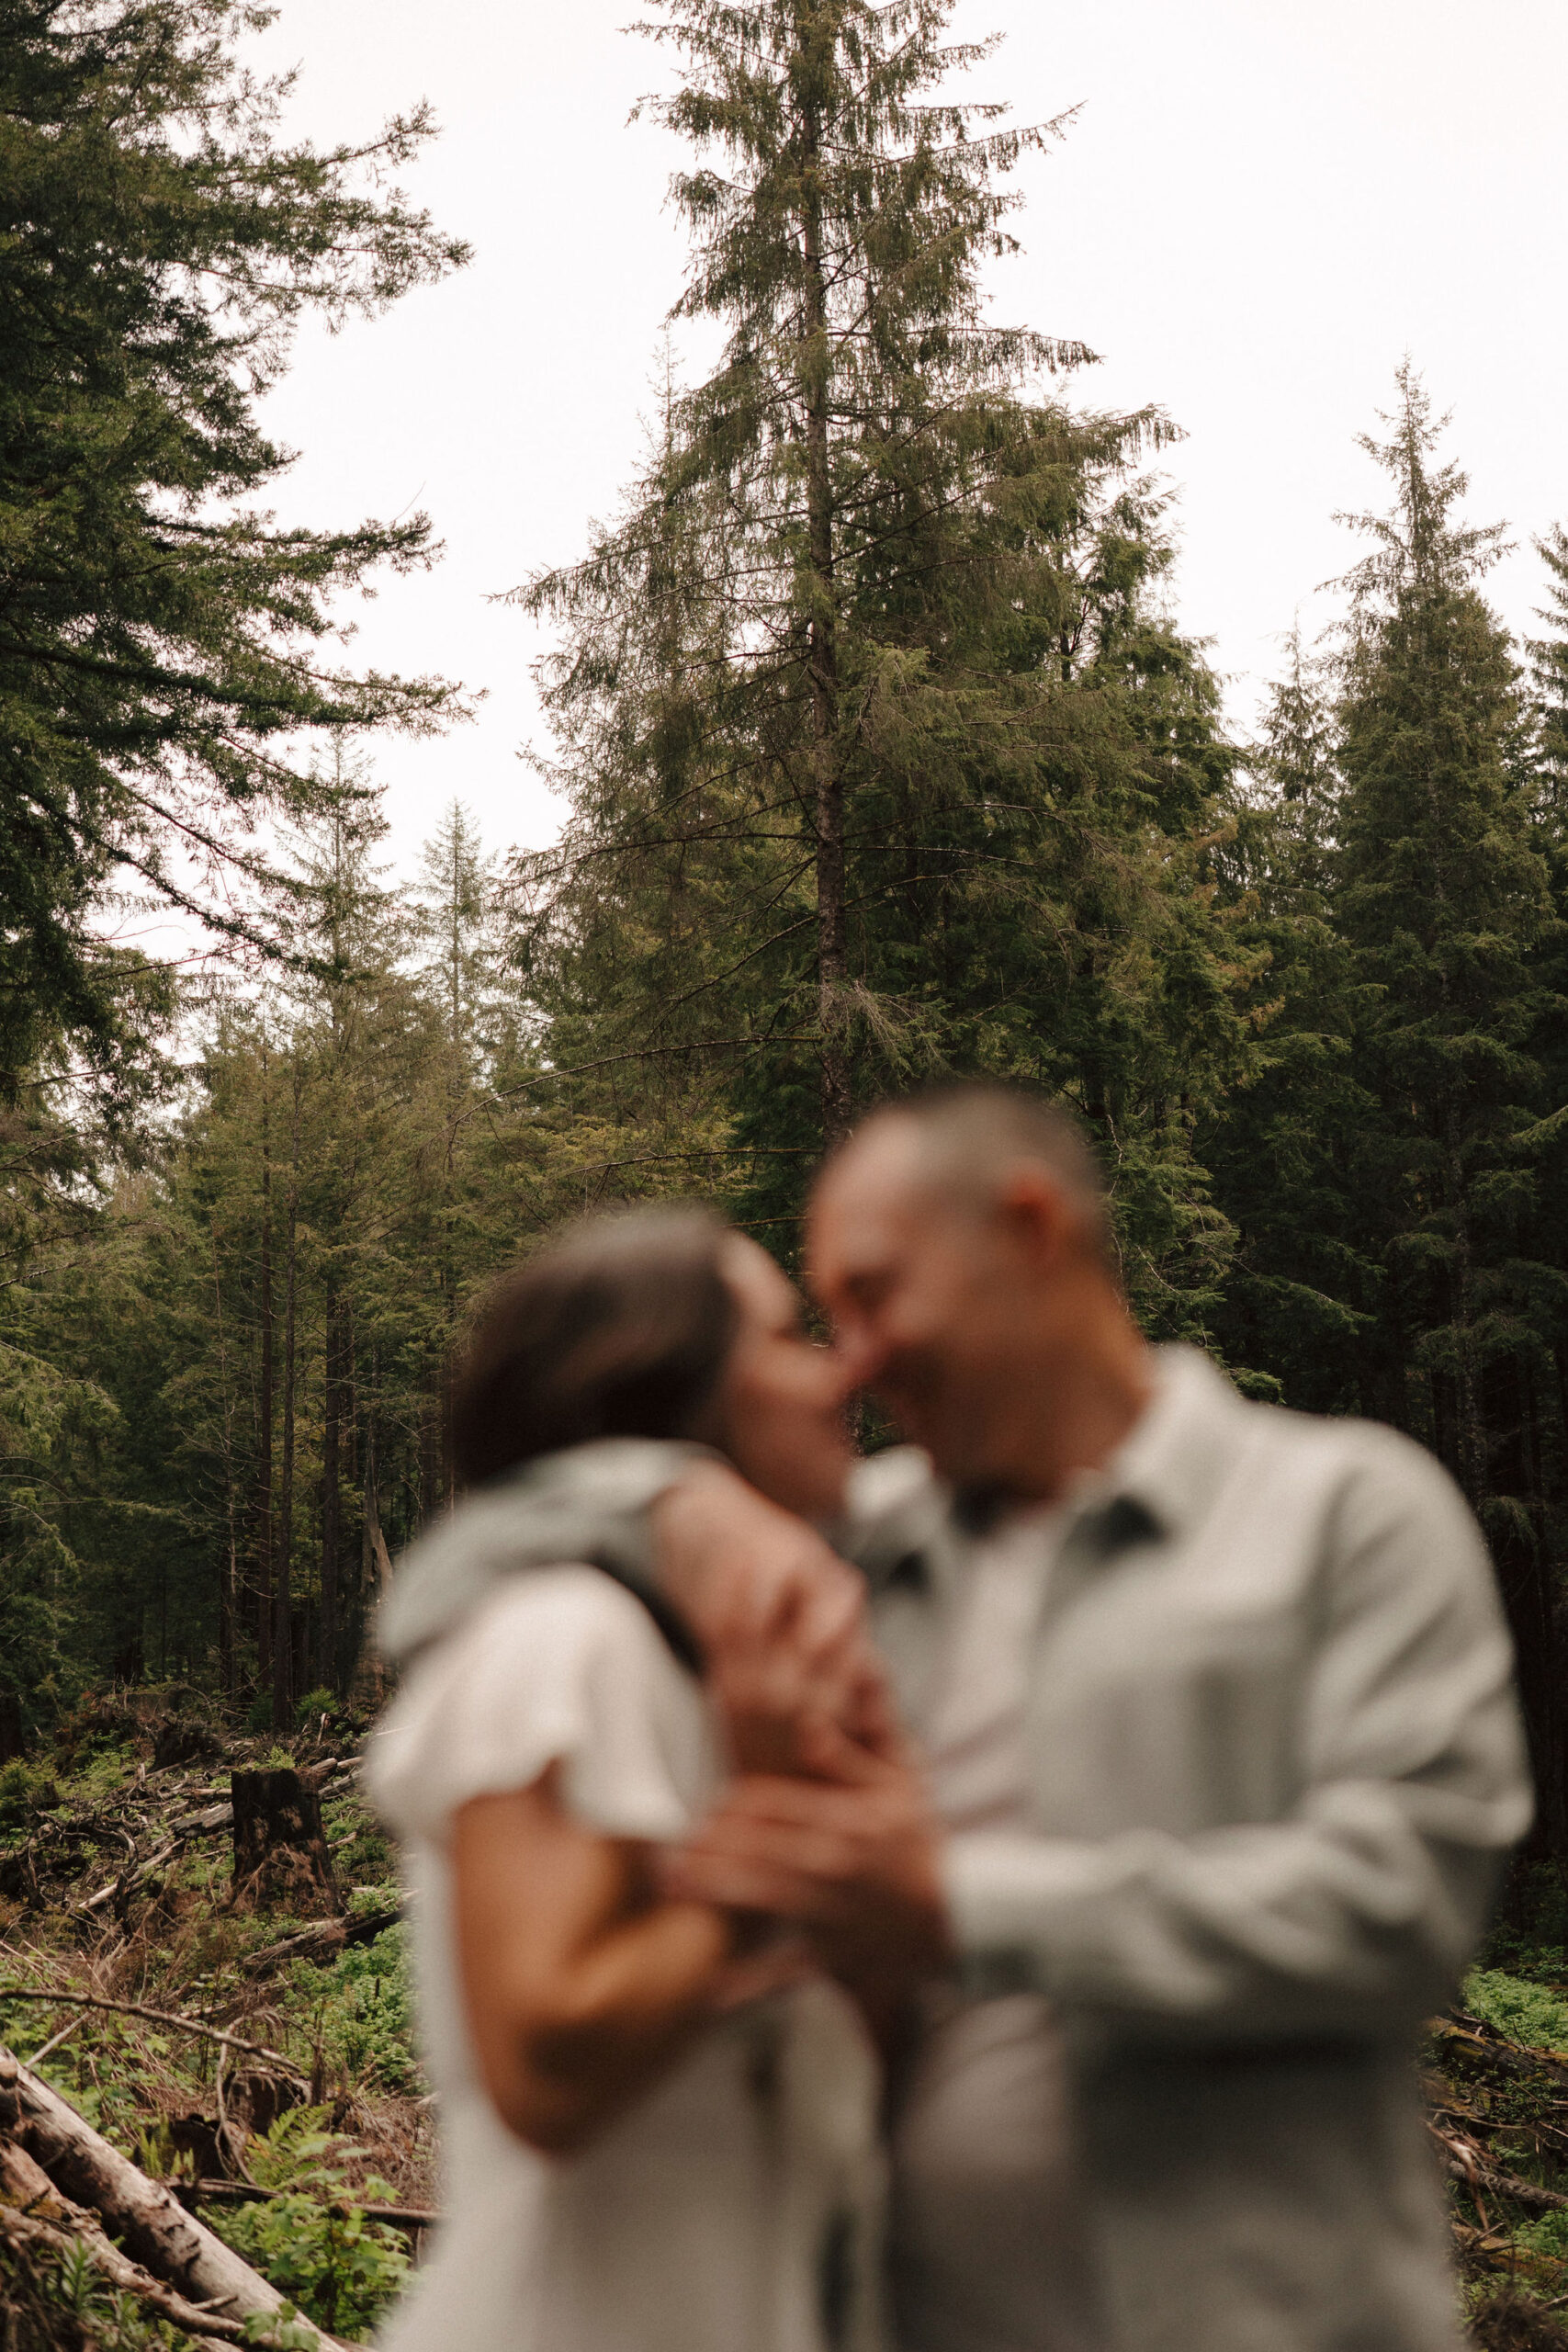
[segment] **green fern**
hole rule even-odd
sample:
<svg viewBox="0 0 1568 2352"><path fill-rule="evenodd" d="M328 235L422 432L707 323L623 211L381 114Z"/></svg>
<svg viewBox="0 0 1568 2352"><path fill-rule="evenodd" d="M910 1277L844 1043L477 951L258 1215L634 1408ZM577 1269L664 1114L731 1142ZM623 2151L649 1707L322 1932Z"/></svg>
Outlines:
<svg viewBox="0 0 1568 2352"><path fill-rule="evenodd" d="M335 2335L356 2339L367 2333L401 2292L412 2266L404 2239L389 2225L367 2220L354 2199L390 2200L389 2185L374 2177L354 2189L337 2153L344 2142L330 2129L329 2109L303 2107L279 2115L266 2133L250 2139L246 2165L258 2186L272 2192L266 2200L211 2216L221 2235L309 2318Z"/></svg>

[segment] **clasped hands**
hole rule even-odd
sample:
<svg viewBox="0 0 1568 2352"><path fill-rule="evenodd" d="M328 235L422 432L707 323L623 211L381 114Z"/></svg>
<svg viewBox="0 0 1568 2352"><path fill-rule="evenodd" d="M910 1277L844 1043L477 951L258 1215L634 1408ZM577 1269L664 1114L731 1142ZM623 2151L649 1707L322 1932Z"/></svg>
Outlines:
<svg viewBox="0 0 1568 2352"><path fill-rule="evenodd" d="M704 1465L660 1499L654 1511L661 1581L693 1624L706 1655L705 1686L725 1736L734 1775L718 1804L683 1844L664 1853L660 1873L669 1894L793 1925L818 1963L877 2011L947 1964L950 1942L941 1871L941 1834L919 1769L897 1724L881 1667L865 1636L863 1582L806 1524L764 1500L721 1465Z"/></svg>

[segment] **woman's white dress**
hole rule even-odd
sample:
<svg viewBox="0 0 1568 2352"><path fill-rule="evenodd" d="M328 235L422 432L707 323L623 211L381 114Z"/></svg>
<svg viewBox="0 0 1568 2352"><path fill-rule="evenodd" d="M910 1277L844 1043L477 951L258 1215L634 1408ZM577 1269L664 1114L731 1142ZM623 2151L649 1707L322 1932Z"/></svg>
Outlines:
<svg viewBox="0 0 1568 2352"><path fill-rule="evenodd" d="M525 1787L558 1759L564 1800L582 1821L609 1835L651 1840L678 1838L711 1803L720 1776L701 1687L673 1658L641 1603L597 1568L565 1565L514 1576L412 1668L370 1745L370 1790L405 1850L426 2066L439 2098L445 2222L418 2278L380 2340L387 2352L876 2352L881 2186L875 2064L853 2007L826 1982L803 1984L721 2020L637 2106L579 2156L551 2159L526 2147L500 2120L482 2088L468 2037L454 1962L449 1846L452 1816L471 1797Z"/></svg>

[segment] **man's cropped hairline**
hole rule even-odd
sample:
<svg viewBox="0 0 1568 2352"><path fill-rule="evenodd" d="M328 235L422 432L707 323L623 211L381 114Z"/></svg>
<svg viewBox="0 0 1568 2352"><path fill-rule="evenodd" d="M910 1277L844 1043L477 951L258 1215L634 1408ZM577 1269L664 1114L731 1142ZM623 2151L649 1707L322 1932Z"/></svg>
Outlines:
<svg viewBox="0 0 1568 2352"><path fill-rule="evenodd" d="M987 1191L1003 1182L1010 1167L1032 1162L1042 1167L1086 1214L1100 1247L1110 1250L1110 1222L1106 1184L1089 1138L1076 1114L1066 1106L1016 1088L980 1080L957 1082L879 1104L836 1148L829 1165L861 1136L886 1124L901 1123L916 1130L939 1177L961 1193Z"/></svg>

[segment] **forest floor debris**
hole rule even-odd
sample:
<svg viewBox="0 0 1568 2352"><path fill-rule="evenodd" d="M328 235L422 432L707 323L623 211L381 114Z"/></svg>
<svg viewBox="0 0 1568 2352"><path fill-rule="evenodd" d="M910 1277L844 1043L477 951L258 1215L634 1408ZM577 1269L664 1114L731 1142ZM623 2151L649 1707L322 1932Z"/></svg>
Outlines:
<svg viewBox="0 0 1568 2352"><path fill-rule="evenodd" d="M186 1736L138 1693L80 1708L49 1753L0 1767L0 2043L178 2217L180 2225L231 2250L281 2312L276 2323L212 2313L154 2245L137 2246L60 2163L46 2162L51 2202L31 2202L0 2165L0 2301L17 2352L75 2352L88 2343L124 2351L220 2339L296 2344L363 2340L400 2290L434 2215L432 2109L414 2052L412 2001L395 1860L360 1794L356 1756L364 1725L344 1719L289 1739L229 1732L206 1707ZM340 1908L327 1918L235 1902L231 1773L297 1773L318 1810ZM22 2160L27 2135L0 2120L0 2149Z"/></svg>
<svg viewBox="0 0 1568 2352"><path fill-rule="evenodd" d="M88 2172L54 2163L40 2194L22 2133L7 2133L0 2080L0 2300L17 2352L132 2352L225 2340L293 2345L364 2340L402 2290L434 2214L433 2108L418 2064L396 1860L361 1795L357 1765L363 1723L330 1720L289 1740L225 1731L208 1705L191 1730L139 1692L88 1702L64 1726L51 1754L0 1767L0 2043L145 2183L160 2211L195 2219L285 2302L276 2322L215 2317L178 2261L106 2220L104 2194L82 2196ZM1423 2075L1435 2152L1449 2183L1455 2243L1472 2340L1488 2352L1568 2352L1568 1947L1505 1933L1468 1983L1465 2006L1433 2022ZM326 1918L235 1902L231 1775L296 1771L315 1798L340 1908Z"/></svg>

